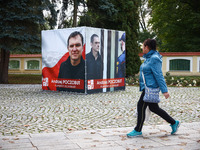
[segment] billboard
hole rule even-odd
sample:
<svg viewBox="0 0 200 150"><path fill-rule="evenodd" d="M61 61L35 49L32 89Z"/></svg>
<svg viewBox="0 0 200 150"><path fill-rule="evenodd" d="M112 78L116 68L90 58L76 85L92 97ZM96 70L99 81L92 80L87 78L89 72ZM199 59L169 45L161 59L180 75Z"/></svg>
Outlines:
<svg viewBox="0 0 200 150"><path fill-rule="evenodd" d="M76 28L72 28L53 30L48 30L42 31L42 90L64 91L86 93L92 93L112 91L119 90L125 90L125 61L126 57L125 50L125 31L120 31L104 29L88 27L78 27Z"/></svg>

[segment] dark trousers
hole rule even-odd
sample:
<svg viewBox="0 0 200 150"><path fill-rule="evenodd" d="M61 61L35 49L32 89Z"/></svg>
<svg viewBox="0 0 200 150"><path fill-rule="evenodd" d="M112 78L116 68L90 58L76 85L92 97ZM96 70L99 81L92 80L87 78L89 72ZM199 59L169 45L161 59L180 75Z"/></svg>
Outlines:
<svg viewBox="0 0 200 150"><path fill-rule="evenodd" d="M153 112L161 117L169 123L171 124L175 124L175 120L170 116L169 116L167 112L166 112L162 109L159 107L158 103L148 103L143 101L143 96L144 98L145 91L143 91L138 102L137 107L138 114L137 119L137 124L135 128L136 131L141 132L145 118L145 111L148 105L151 112Z"/></svg>

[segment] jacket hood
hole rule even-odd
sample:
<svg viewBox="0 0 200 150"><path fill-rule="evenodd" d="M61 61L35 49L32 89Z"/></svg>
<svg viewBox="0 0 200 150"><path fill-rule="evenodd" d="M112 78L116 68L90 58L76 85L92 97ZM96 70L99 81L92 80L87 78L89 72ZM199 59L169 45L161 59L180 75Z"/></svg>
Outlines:
<svg viewBox="0 0 200 150"><path fill-rule="evenodd" d="M161 60L162 56L161 54L160 56L160 53L158 51L154 50L150 50L148 53L143 55L143 58L147 59L148 58L149 58L154 54L158 55L158 56Z"/></svg>

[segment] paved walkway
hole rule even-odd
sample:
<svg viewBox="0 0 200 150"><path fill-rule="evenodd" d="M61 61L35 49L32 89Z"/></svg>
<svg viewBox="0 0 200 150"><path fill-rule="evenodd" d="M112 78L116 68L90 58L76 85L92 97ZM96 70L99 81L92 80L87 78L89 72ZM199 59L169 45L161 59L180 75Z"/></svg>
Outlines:
<svg viewBox="0 0 200 150"><path fill-rule="evenodd" d="M126 138L126 134L132 130L136 122L136 117L134 116L136 105L140 95L137 87L133 87L127 86L126 91L111 92L86 95L74 93L45 91L41 91L41 85L0 85L0 149L10 150L15 149L25 150L34 149L43 150L56 149L71 149L114 149L118 150L140 149L195 149L200 149L200 87L182 88L170 87L169 90L171 97L167 100L161 95L162 102L159 105L167 111L171 115L182 122L180 129L176 135L170 135L171 129L169 125L159 117L152 113L149 121L145 123L143 130L143 137L131 139Z"/></svg>
<svg viewBox="0 0 200 150"><path fill-rule="evenodd" d="M134 150L138 149L163 150L200 150L200 122L195 122L193 123L182 123L176 135L170 135L171 130L170 126L166 125L148 126L144 126L143 133L143 137L131 138L126 138L126 133L132 130L132 127L118 128L103 129L93 130L71 131L65 132L43 133L37 134L31 134L15 136L0 136L0 149L9 150Z"/></svg>

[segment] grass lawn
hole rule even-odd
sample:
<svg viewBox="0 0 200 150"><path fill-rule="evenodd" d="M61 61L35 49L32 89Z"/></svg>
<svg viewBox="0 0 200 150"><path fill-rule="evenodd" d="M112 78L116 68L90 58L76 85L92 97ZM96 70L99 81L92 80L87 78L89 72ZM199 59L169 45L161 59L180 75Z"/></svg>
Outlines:
<svg viewBox="0 0 200 150"><path fill-rule="evenodd" d="M8 80L9 84L42 84L42 75L28 74L9 74L8 76Z"/></svg>

